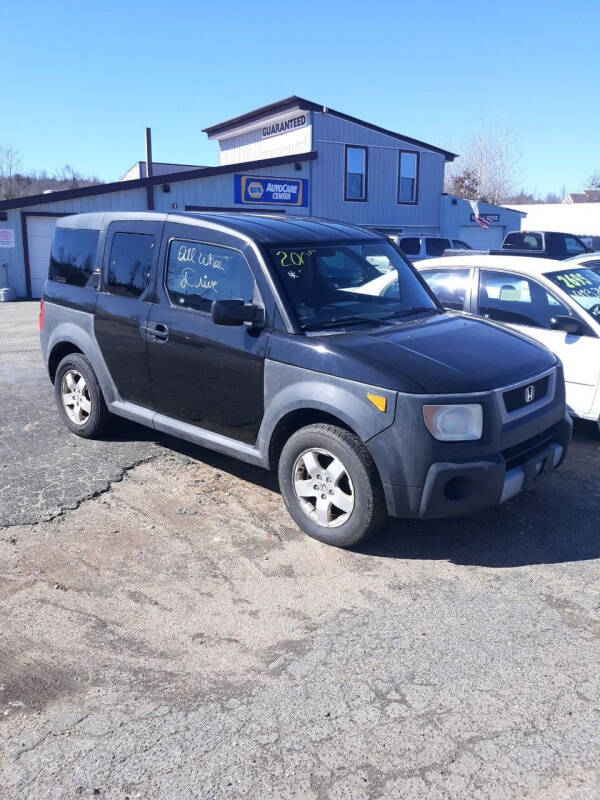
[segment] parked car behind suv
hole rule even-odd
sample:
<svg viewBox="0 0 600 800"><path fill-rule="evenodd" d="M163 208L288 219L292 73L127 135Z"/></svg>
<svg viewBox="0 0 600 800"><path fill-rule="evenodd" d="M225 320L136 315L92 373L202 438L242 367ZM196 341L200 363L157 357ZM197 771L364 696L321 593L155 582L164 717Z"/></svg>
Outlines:
<svg viewBox="0 0 600 800"><path fill-rule="evenodd" d="M500 249L484 249L470 250L472 254L499 256L497 255L523 256L564 260L587 253L591 250L580 238L575 235L557 232L533 231L514 231L506 234ZM447 256L464 255L464 248L452 247L443 254Z"/></svg>
<svg viewBox="0 0 600 800"><path fill-rule="evenodd" d="M56 229L40 316L42 351L54 386L59 411L68 429L83 437L99 437L116 414L259 466L278 470L279 484L290 515L307 534L330 544L349 547L373 533L387 516L432 518L463 514L507 500L564 460L572 428L565 411L562 366L548 350L495 324L445 312L415 270L386 238L351 226L304 219L230 214L162 214L152 212L88 214L61 218ZM383 295L368 288L385 276L386 265L396 287Z"/></svg>
<svg viewBox="0 0 600 800"><path fill-rule="evenodd" d="M528 255L535 255L558 260L562 260L588 252L590 248L578 237L572 234L558 232L532 231L514 231L506 234L502 244L502 250L517 251L525 251L519 254Z"/></svg>
<svg viewBox="0 0 600 800"><path fill-rule="evenodd" d="M428 236L399 236L397 241L398 245L405 255L414 261L442 256L445 250L450 249L466 250L471 249L469 245L463 241L439 236L430 235Z"/></svg>
<svg viewBox="0 0 600 800"><path fill-rule="evenodd" d="M519 257L468 254L429 261L418 267L444 307L467 311L510 326L548 346L561 360L565 371L567 404L573 416L600 421L600 276L591 266L565 261Z"/></svg>

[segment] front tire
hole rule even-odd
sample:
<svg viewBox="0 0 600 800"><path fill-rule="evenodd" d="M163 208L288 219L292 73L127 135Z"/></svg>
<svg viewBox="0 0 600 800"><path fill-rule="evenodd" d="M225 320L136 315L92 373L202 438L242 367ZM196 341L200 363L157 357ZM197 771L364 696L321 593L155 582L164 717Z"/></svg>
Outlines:
<svg viewBox="0 0 600 800"><path fill-rule="evenodd" d="M112 420L112 416L106 406L98 381L91 365L86 357L80 353L73 353L64 357L59 364L56 372L54 385L56 402L63 422L75 434L84 438L97 438L106 432Z"/></svg>
<svg viewBox="0 0 600 800"><path fill-rule="evenodd" d="M330 424L313 424L300 429L292 435L283 448L279 461L278 473L280 489L289 513L301 529L310 536L324 543L340 547L350 547L366 540L378 530L387 518L384 496L375 465L368 451L360 439L348 430Z"/></svg>

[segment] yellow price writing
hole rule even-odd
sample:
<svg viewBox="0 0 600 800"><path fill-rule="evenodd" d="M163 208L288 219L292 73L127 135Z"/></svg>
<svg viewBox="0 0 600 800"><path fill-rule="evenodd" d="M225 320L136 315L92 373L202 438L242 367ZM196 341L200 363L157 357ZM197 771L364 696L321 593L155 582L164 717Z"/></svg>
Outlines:
<svg viewBox="0 0 600 800"><path fill-rule="evenodd" d="M275 252L279 258L281 267L292 267L290 266L298 267L304 265L306 257L314 254L316 250L280 250Z"/></svg>
<svg viewBox="0 0 600 800"><path fill-rule="evenodd" d="M562 282L570 289L577 288L583 286L589 286L593 285L593 282L585 276L579 273L575 272L557 276L557 280Z"/></svg>

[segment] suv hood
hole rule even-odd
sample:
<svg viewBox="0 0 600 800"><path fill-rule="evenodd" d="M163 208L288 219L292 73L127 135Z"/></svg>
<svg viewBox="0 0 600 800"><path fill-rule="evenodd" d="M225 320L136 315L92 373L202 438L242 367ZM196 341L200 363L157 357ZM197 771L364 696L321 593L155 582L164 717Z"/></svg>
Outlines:
<svg viewBox="0 0 600 800"><path fill-rule="evenodd" d="M270 340L268 357L309 369L397 391L428 394L452 394L488 391L525 380L552 367L558 362L549 350L526 337L494 323L458 314L447 313L405 323L306 337L273 335Z"/></svg>

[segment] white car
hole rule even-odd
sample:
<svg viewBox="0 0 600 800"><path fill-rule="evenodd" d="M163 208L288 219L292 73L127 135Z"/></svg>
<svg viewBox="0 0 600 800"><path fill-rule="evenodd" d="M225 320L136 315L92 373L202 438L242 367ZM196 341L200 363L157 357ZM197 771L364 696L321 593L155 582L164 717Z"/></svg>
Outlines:
<svg viewBox="0 0 600 800"><path fill-rule="evenodd" d="M572 257L562 262L568 265L575 264L586 267L593 270L595 272L600 274L600 252L595 252L595 251Z"/></svg>
<svg viewBox="0 0 600 800"><path fill-rule="evenodd" d="M597 421L600 417L600 274L584 264L531 257L482 255L474 255L452 256L421 262L416 266L444 307L472 313L507 325L544 344L560 358L564 367L567 402L571 415Z"/></svg>

